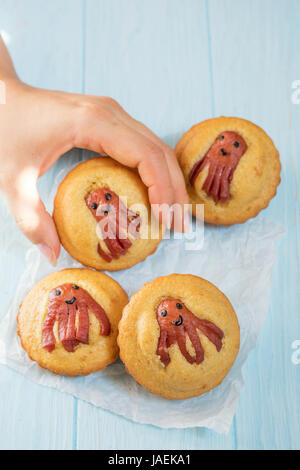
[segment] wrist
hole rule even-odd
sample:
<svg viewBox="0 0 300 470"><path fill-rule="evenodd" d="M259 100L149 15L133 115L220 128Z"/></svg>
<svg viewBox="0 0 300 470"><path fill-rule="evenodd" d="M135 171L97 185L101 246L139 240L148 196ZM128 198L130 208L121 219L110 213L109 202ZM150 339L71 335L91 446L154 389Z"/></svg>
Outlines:
<svg viewBox="0 0 300 470"><path fill-rule="evenodd" d="M6 99L6 104L8 101L8 97L10 96L14 96L18 93L19 93L27 87L24 83L19 80L18 77L4 76L0 74L0 81L4 90L5 95Z"/></svg>

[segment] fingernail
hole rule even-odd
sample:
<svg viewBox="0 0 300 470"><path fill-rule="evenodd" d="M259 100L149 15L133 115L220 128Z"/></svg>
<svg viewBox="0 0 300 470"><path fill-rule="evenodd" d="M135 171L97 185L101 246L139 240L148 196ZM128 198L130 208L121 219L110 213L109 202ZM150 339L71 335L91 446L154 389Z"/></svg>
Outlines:
<svg viewBox="0 0 300 470"><path fill-rule="evenodd" d="M49 261L51 265L55 267L57 264L57 259L53 250L45 244L38 244L37 246L45 258Z"/></svg>

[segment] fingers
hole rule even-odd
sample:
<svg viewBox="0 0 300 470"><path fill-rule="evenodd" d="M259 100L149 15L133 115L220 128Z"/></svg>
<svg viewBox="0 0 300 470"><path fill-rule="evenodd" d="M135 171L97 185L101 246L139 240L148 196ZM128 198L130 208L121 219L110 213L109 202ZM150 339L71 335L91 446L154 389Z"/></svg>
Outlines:
<svg viewBox="0 0 300 470"><path fill-rule="evenodd" d="M171 214L166 210L166 206L172 206L175 201L175 196L169 168L161 148L146 137L132 129L122 124L119 124L117 134L114 128L107 124L107 129L102 138L102 145L106 153L114 158L124 165L137 168L143 182L148 188L149 200L152 205L154 213L167 227L170 223ZM159 205L166 205L160 208Z"/></svg>
<svg viewBox="0 0 300 470"><path fill-rule="evenodd" d="M164 153L161 148L145 136L125 125L121 122L102 121L97 125L92 126L88 125L77 144L80 146L84 144L91 150L98 152L106 153L119 162L132 168L137 168L144 184L148 187L148 191L150 203L155 205L166 204L170 206L175 202L175 197L174 190L169 169ZM158 207L153 207L154 213L165 223L167 223L169 216L165 211L161 211ZM85 138L85 133L89 133L89 138Z"/></svg>
<svg viewBox="0 0 300 470"><path fill-rule="evenodd" d="M185 215L185 205L189 203L189 198L186 189L184 178L176 157L174 151L160 139L149 129L143 124L135 120L120 107L120 113L124 123L125 123L134 130L140 133L149 139L158 146L163 152L167 163L174 192L174 229L177 231L183 231L188 228L188 221Z"/></svg>
<svg viewBox="0 0 300 470"><path fill-rule="evenodd" d="M39 196L36 185L37 177L35 170L28 168L22 171L21 173L9 187L4 188L6 198L10 209L19 227L24 234L30 241L38 246L40 250L52 265L56 265L56 261L60 251L60 243L53 219L46 210Z"/></svg>
<svg viewBox="0 0 300 470"><path fill-rule="evenodd" d="M183 176L173 151L145 126L131 118L114 100L105 100L103 108L91 107L89 117L78 129L76 146L107 154L121 163L132 168L137 168L144 183L148 188L149 199L155 214L167 223L170 218L170 211L166 211L166 207L158 209L156 205L174 205L175 230L182 231L184 218L184 205L188 203L188 199ZM112 106L114 111L109 110Z"/></svg>

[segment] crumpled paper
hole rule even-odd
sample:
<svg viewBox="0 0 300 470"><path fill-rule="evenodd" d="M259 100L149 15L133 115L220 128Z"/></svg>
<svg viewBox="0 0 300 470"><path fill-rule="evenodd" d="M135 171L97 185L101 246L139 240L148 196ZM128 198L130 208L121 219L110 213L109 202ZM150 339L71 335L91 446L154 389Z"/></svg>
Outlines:
<svg viewBox="0 0 300 470"><path fill-rule="evenodd" d="M155 425L164 428L184 428L198 426L210 428L219 433L228 433L237 408L239 395L243 384L242 367L250 352L255 346L260 329L267 315L271 282L271 272L276 258L274 243L284 234L284 229L260 216L244 224L231 227L205 227L203 248L198 251L186 251L186 240L173 238L162 242L155 254L149 257L143 262L127 270L108 274L120 283L130 297L135 292L145 283L159 276L174 273L188 273L197 275L210 281L221 289L230 300L238 316L241 329L241 342L240 351L233 367L221 385L203 396L181 401L168 400L151 394L145 389L136 384L133 378L126 373L120 359L102 371L86 377L71 378L53 375L48 371L42 370L36 363L31 361L21 347L16 332L16 317L20 303L30 288L39 280L51 272L59 269L82 266L73 260L63 248L56 268L51 268L35 247L29 249L26 255L26 268L21 278L9 311L0 324L0 362L20 372L38 384L55 388L93 404L140 423ZM60 171L47 205L51 207L59 183L71 168Z"/></svg>

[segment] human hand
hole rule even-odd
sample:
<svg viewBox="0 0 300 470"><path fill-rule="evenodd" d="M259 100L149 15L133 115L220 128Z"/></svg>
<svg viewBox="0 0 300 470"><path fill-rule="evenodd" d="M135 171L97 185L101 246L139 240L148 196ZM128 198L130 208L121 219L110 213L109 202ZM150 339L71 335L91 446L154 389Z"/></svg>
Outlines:
<svg viewBox="0 0 300 470"><path fill-rule="evenodd" d="M75 147L88 149L103 154L107 154L119 162L132 168L137 168L142 179L148 189L151 204L180 204L175 210L176 230L182 230L183 205L188 202L184 180L173 151L145 126L128 115L120 105L111 98L81 95L37 89L24 84L18 80L16 76L5 77L6 91L6 104L0 106L0 187L4 193L10 209L20 229L32 242L38 246L51 263L55 264L60 251L60 243L53 220L40 199L37 189L37 181L55 162L64 153Z"/></svg>

